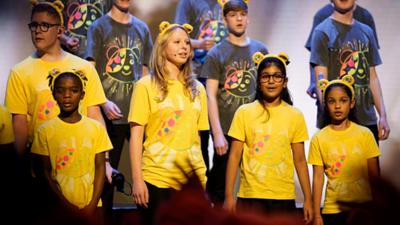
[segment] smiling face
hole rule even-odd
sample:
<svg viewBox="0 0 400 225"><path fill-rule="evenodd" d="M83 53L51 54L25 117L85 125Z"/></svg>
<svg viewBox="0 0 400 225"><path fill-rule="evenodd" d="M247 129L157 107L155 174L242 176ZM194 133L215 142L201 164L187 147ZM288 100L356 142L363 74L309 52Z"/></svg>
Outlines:
<svg viewBox="0 0 400 225"><path fill-rule="evenodd" d="M334 86L330 88L327 91L325 98L325 104L333 123L339 123L347 119L349 115L351 109L354 107L355 101L351 99L351 98L344 88L346 88L343 86Z"/></svg>
<svg viewBox="0 0 400 225"><path fill-rule="evenodd" d="M63 32L62 26L59 25L60 20L51 15L46 12L38 12L33 14L30 25L31 33L31 37L33 44L38 51L43 52L48 52L55 48L60 47L60 42L59 38ZM43 32L43 29L48 30Z"/></svg>
<svg viewBox="0 0 400 225"><path fill-rule="evenodd" d="M187 33L183 29L179 28L175 28L170 37L167 41L164 53L168 62L180 67L188 61L191 55L191 49L190 38Z"/></svg>

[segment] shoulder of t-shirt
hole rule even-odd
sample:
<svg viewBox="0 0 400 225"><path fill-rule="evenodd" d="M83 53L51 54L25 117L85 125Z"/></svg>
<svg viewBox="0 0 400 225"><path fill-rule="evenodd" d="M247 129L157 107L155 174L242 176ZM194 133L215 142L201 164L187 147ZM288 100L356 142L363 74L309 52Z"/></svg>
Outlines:
<svg viewBox="0 0 400 225"><path fill-rule="evenodd" d="M268 49L266 45L266 44L258 40L250 38L250 45L256 46L256 47L264 50L267 51L267 52L262 52L265 54L269 53L268 52Z"/></svg>
<svg viewBox="0 0 400 225"><path fill-rule="evenodd" d="M366 127L358 124L354 122L352 122L353 128L353 130L360 132L363 136L366 135L372 135L373 138L373 135L369 128Z"/></svg>
<svg viewBox="0 0 400 225"><path fill-rule="evenodd" d="M325 19L319 24L315 27L314 31L318 31L326 33L327 32L332 29L333 25L332 20L330 17L328 17Z"/></svg>
<svg viewBox="0 0 400 225"><path fill-rule="evenodd" d="M151 76L152 75L147 75L142 77L134 84L137 85L143 85L147 86L145 85L150 85L152 81Z"/></svg>
<svg viewBox="0 0 400 225"><path fill-rule="evenodd" d="M35 59L32 55L31 55L27 57L13 66L11 70L15 72L16 72L20 70L30 69L32 68L28 68L31 66Z"/></svg>
<svg viewBox="0 0 400 225"><path fill-rule="evenodd" d="M149 30L147 23L146 23L142 20L138 18L135 16L131 15L131 19L132 17L131 21L134 26L148 30Z"/></svg>
<svg viewBox="0 0 400 225"><path fill-rule="evenodd" d="M98 121L92 118L88 117L84 115L82 115L82 116L81 120L82 119L84 123L82 124L86 124L83 126L88 127L88 125L91 125L97 128L98 128L98 129L103 127L105 129L103 125Z"/></svg>
<svg viewBox="0 0 400 225"><path fill-rule="evenodd" d="M255 100L255 101L248 103L242 104L242 105L238 107L237 112L243 112L241 111L248 112L246 111L253 112L254 112L255 109L259 107L259 103L260 104L258 100Z"/></svg>
<svg viewBox="0 0 400 225"><path fill-rule="evenodd" d="M303 114L301 110L295 106L289 104L285 102L283 102L283 107L285 107L285 111L289 111L288 112L293 114L297 116L303 116Z"/></svg>
<svg viewBox="0 0 400 225"><path fill-rule="evenodd" d="M355 19L354 22L354 26L357 27L362 30L362 31L372 35L374 35L374 33L372 29L369 25L366 24L361 22L361 21Z"/></svg>
<svg viewBox="0 0 400 225"><path fill-rule="evenodd" d="M227 47L229 43L228 44L226 39L224 39L215 45L208 51L207 56L215 56L217 55L222 51L220 50Z"/></svg>
<svg viewBox="0 0 400 225"><path fill-rule="evenodd" d="M102 26L106 24L106 23L110 23L112 19L107 13L103 15L94 21L90 26L90 27L97 28Z"/></svg>
<svg viewBox="0 0 400 225"><path fill-rule="evenodd" d="M196 79L194 81L196 85L196 88L199 90L204 90L205 92L205 87L204 86L201 82Z"/></svg>

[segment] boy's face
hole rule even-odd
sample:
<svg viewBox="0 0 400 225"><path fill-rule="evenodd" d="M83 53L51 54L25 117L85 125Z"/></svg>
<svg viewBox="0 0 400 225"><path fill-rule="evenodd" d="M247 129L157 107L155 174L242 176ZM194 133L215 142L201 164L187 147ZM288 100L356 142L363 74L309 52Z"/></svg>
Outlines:
<svg viewBox="0 0 400 225"><path fill-rule="evenodd" d="M335 10L340 11L338 12L346 13L352 10L354 10L353 9L355 5L355 0L331 0L335 8Z"/></svg>
<svg viewBox="0 0 400 225"><path fill-rule="evenodd" d="M67 112L71 113L77 111L79 107L79 103L81 99L83 99L84 95L84 91L82 90L82 86L80 81L79 78L75 77L63 77L56 81L54 85L54 89L53 94L54 98L58 104L59 107L61 112Z"/></svg>
<svg viewBox="0 0 400 225"><path fill-rule="evenodd" d="M46 12L38 12L33 15L31 22L29 25L31 32L31 36L33 44L38 51L47 52L58 45L60 45L59 39L63 33L63 29L58 20Z"/></svg>
<svg viewBox="0 0 400 225"><path fill-rule="evenodd" d="M128 11L130 4L130 0L113 0L113 5L117 6L119 9Z"/></svg>
<svg viewBox="0 0 400 225"><path fill-rule="evenodd" d="M229 33L233 34L238 37L242 36L246 31L248 23L248 15L247 11L241 10L237 11L229 11L224 18L224 20L229 31Z"/></svg>

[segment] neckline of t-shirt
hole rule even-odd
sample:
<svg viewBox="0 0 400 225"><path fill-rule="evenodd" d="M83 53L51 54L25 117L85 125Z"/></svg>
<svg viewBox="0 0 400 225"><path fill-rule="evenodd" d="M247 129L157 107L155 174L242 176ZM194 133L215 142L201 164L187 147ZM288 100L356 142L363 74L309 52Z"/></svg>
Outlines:
<svg viewBox="0 0 400 225"><path fill-rule="evenodd" d="M347 129L341 130L334 130L329 124L328 126L329 132L341 135L347 135L347 133L351 131L354 125L355 124L351 121L349 121L350 123L349 127L345 128Z"/></svg>
<svg viewBox="0 0 400 225"><path fill-rule="evenodd" d="M54 61L48 61L41 59L43 58L38 58L33 55L31 55L31 58L35 60L37 60L48 65L50 64L53 65L53 64L57 65L65 61L70 57L70 53L66 52L65 51L65 56L58 60Z"/></svg>
<svg viewBox="0 0 400 225"><path fill-rule="evenodd" d="M128 27L133 25L133 17L134 16L130 15L130 19L128 23L121 23L112 18L109 14L106 14L107 17L112 23L117 24L120 26L126 26Z"/></svg>
<svg viewBox="0 0 400 225"><path fill-rule="evenodd" d="M237 45L230 42L227 37L222 40L223 41L224 41L230 45L236 48L247 48L251 45L252 39L248 37L248 41L249 40L247 44L242 46Z"/></svg>
<svg viewBox="0 0 400 225"><path fill-rule="evenodd" d="M81 124L81 122L82 124L85 116L83 115L81 115L81 119L77 122L73 123L69 123L64 121L57 116L58 117L56 117L59 122L60 123L67 126L76 126Z"/></svg>
<svg viewBox="0 0 400 225"><path fill-rule="evenodd" d="M352 24L346 24L334 19L335 18L330 17L330 18L332 22L333 23L341 26L350 28L353 27L356 22L357 21L353 18Z"/></svg>

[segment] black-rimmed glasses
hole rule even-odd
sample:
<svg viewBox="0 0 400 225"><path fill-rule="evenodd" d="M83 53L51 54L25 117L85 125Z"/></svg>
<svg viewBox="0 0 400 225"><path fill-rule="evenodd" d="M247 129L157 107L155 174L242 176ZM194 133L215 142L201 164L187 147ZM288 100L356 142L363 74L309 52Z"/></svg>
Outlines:
<svg viewBox="0 0 400 225"><path fill-rule="evenodd" d="M32 22L28 24L28 26L31 32L35 32L39 26L39 29L43 32L47 32L51 27L55 26L59 26L61 24L52 24L44 22L42 23L34 22Z"/></svg>
<svg viewBox="0 0 400 225"><path fill-rule="evenodd" d="M270 81L271 78L274 82L280 83L281 82L282 82L285 76L281 73L268 74L264 73L260 75L260 82L262 83L266 83Z"/></svg>

